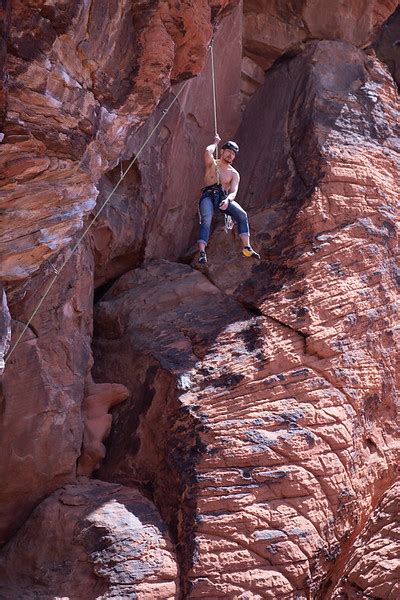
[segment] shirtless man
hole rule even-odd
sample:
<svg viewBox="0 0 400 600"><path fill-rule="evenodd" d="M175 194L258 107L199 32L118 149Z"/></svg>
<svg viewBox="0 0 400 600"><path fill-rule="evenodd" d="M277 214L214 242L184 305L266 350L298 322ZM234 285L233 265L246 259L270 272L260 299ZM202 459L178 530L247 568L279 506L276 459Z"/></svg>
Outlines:
<svg viewBox="0 0 400 600"><path fill-rule="evenodd" d="M213 143L206 148L205 155L205 174L204 179L205 185L203 189L199 204L200 224L198 244L199 248L199 264L207 264L207 259L205 249L209 239L210 229L214 211L218 209L233 218L237 225L242 244L242 255L246 257L254 257L259 259L260 255L251 248L249 238L249 228L247 214L235 200L238 189L240 178L239 173L232 167L232 163L239 151L238 145L232 141L226 142L222 147L220 159L215 160L213 155L220 141L220 137L217 133Z"/></svg>

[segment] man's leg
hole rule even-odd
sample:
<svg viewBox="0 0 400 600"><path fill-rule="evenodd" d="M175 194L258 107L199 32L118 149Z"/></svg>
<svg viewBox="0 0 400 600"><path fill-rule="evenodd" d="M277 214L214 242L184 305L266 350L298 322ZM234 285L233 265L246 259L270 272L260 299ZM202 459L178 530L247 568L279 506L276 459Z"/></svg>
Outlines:
<svg viewBox="0 0 400 600"><path fill-rule="evenodd" d="M199 250L199 257L198 262L201 264L207 264L207 259L205 249L209 239L211 223L213 218L214 206L212 200L209 196L204 196L206 197L201 198L199 205L199 215L200 219L199 234L198 244Z"/></svg>
<svg viewBox="0 0 400 600"><path fill-rule="evenodd" d="M248 257L254 257L259 259L260 255L251 247L250 242L250 236L248 220L247 214L241 206L235 201L230 201L228 208L224 212L229 215L234 219L238 226L238 230L242 245L242 252L243 256Z"/></svg>

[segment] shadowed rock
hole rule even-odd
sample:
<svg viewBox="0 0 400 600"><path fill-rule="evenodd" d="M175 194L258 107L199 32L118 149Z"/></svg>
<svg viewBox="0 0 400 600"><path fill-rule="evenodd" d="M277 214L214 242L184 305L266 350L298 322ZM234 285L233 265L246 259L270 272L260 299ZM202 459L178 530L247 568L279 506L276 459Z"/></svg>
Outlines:
<svg viewBox="0 0 400 600"><path fill-rule="evenodd" d="M378 57L382 62L386 63L398 87L400 88L400 5L395 12L382 27L377 40L373 45L374 48Z"/></svg>
<svg viewBox="0 0 400 600"><path fill-rule="evenodd" d="M128 397L129 393L125 386L118 384L95 384L90 377L85 387L85 394L82 407L83 412L84 428L82 450L78 463L78 467L77 472L78 476L88 476L92 475L93 471L98 469L101 461L104 457L106 453L106 449L102 442L107 438L110 432L112 423L112 416L108 413L112 407L124 401Z"/></svg>
<svg viewBox="0 0 400 600"><path fill-rule="evenodd" d="M304 0L297 2L282 2L278 0L243 0L244 22L244 52L263 68L268 69L278 57L285 53L298 52L304 42L314 39L341 40L362 48L372 42L374 35L379 27L397 7L397 0L388 0L384 2L377 0L354 0L344 3L340 0L331 0L322 4L314 1Z"/></svg>

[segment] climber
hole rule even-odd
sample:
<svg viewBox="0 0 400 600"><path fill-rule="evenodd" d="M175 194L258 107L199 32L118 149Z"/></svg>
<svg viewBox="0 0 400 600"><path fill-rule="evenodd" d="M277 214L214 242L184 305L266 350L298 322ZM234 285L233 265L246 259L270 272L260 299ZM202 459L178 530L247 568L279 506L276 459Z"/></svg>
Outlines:
<svg viewBox="0 0 400 600"><path fill-rule="evenodd" d="M231 165L240 149L234 141L227 141L222 147L220 159L214 160L214 153L221 139L216 132L212 145L207 146L205 153L205 174L204 178L205 186L202 190L202 194L199 203L200 226L198 243L199 251L198 263L207 264L207 258L205 250L209 239L210 229L214 211L218 209L233 218L237 225L242 244L242 256L247 257L252 257L260 259L260 255L250 246L249 235L249 227L247 215L241 206L235 201L240 179L239 173Z"/></svg>

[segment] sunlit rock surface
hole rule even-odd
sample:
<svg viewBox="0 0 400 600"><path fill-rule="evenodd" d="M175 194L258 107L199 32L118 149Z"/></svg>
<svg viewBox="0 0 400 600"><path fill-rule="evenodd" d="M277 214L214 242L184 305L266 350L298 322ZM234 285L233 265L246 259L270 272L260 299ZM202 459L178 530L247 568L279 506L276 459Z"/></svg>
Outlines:
<svg viewBox="0 0 400 600"><path fill-rule="evenodd" d="M0 294L1 298L0 313L0 374L2 374L4 370L4 359L6 354L9 349L11 336L11 318L10 313L8 307L6 294L4 289L2 285L0 285Z"/></svg>
<svg viewBox="0 0 400 600"><path fill-rule="evenodd" d="M398 5L397 0L354 0L350 2L342 2L342 0L332 0L322 3L311 0L301 0L297 2L282 2L278 0L243 0L244 26L244 53L265 69L271 66L274 61L285 52L290 52L301 47L302 43L315 39L340 40L348 42L357 47L364 47L371 43L378 28L395 10Z"/></svg>

